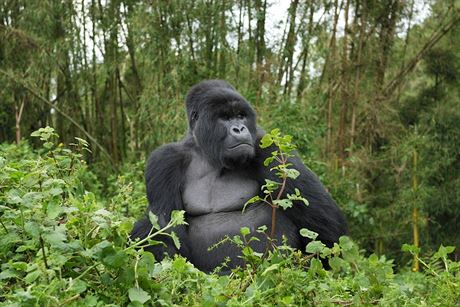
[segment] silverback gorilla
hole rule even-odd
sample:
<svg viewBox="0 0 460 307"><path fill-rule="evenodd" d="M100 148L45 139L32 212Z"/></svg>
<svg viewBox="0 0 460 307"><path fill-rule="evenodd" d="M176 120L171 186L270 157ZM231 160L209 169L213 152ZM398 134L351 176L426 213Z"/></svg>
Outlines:
<svg viewBox="0 0 460 307"><path fill-rule="evenodd" d="M254 233L259 226L265 225L270 228L271 222L271 207L261 204L250 205L242 214L243 206L247 200L261 192L260 187L265 183L265 179L280 181L268 168L263 166L263 161L276 149L272 148L261 149L258 145L264 133L256 124L256 114L248 102L227 82L220 80L208 80L193 86L186 97L186 108L189 126L188 134L179 142L167 144L153 151L147 163L145 174L149 210L158 216L160 226L164 227L170 221L170 215L173 210L185 210L188 226L179 226L174 229L181 242L181 248L177 250L169 237L161 239L164 244L148 247L158 260L163 258L165 252L171 255L178 253L184 256L198 268L209 273L227 257L231 258L228 266L232 268L243 264L239 249L227 242L209 251L210 246L220 241L226 235L232 236L240 233L240 228L246 226ZM287 182L285 193L294 193L295 186L309 202L309 207L298 203L286 211L278 210L275 229L277 242L282 242L282 235L286 237L289 245L304 251L309 240L299 235L300 228L307 228L318 233L318 239L329 247L347 232L346 222L342 213L315 174L304 166L299 157L296 156L289 161L301 174L296 180ZM146 216L135 224L130 238L146 238L152 226ZM261 252L265 249L267 238L257 234L260 240L251 243L255 251Z"/></svg>

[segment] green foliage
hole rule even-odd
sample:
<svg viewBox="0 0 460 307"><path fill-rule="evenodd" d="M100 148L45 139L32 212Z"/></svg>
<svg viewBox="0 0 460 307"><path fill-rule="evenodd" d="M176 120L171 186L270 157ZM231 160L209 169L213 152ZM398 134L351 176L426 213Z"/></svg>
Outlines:
<svg viewBox="0 0 460 307"><path fill-rule="evenodd" d="M288 158L293 157L292 153L296 148L292 141L292 136L288 135L282 136L279 129L274 129L269 133L265 134L262 138L260 144L260 148L267 148L271 146L276 148L271 154L271 156L266 158L263 163L265 167L270 167L270 171L274 172L281 182L265 179L266 183L260 188L265 195L262 199L260 196L255 196L247 201L243 208L243 212L247 205L259 202L265 203L272 207L272 211L280 207L285 210L293 206L293 201L299 201L308 206L308 200L303 197L298 189L295 189L295 194L286 194L287 199L282 197L287 179L294 180L301 174L295 169L289 168L292 164L288 162Z"/></svg>
<svg viewBox="0 0 460 307"><path fill-rule="evenodd" d="M1 263L0 284L0 302L9 305L67 305L82 306L121 305L205 305L256 306L284 305L288 306L307 305L355 305L370 304L393 305L412 305L429 304L454 305L460 298L460 263L452 261L449 257L455 249L451 246L442 246L430 258L419 258L424 267L424 272L413 272L404 268L398 273L394 271L392 261L374 254L366 258L356 244L347 237L340 238L340 242L329 248L315 240L306 246L311 255L305 256L285 245L270 251L264 256L251 249L248 244L254 239L249 228L242 228L240 235L228 239L241 248L247 267L234 269L231 274L222 276L200 272L181 256L157 262L151 253L143 251L142 246L156 244L155 235L171 235L176 244L181 244L166 230L184 222L184 212L173 212L170 224L160 230L155 215L149 216L153 226L150 236L143 240L128 243L128 235L134 220L124 214L128 201L145 202L121 195L138 185L119 180L119 195L99 200L95 193L87 190L95 181L82 158L81 152L87 145L81 140L72 151L53 141L57 135L51 127L33 133L47 145L33 151L27 144L15 145L0 145L0 165L3 171L0 175L0 256ZM405 244L402 250L419 255L418 248ZM301 234L314 240L317 235L303 228ZM267 228L262 227L256 231L265 233ZM322 263L327 263L331 269L325 270Z"/></svg>
<svg viewBox="0 0 460 307"><path fill-rule="evenodd" d="M0 215L1 303L104 305L108 303L138 305L148 297L157 305L274 304L282 305L381 304L394 305L455 305L458 271L440 272L441 255L432 269L419 274L404 271L411 254L400 251L402 243L413 242L412 226L419 226L422 259L428 265L441 243L457 248L445 260L460 258L460 159L460 105L460 52L459 1L413 1L349 1L349 11L342 1L291 1L283 21L274 22L270 13L280 1L255 1L109 1L16 1L0 1L0 105L0 142L18 140L19 146L0 145ZM146 154L159 145L179 139L187 130L183 99L190 86L210 77L229 80L256 109L259 124L269 131L277 127L295 138L300 157L315 171L346 214L351 235L367 253L378 254L364 259L360 272L367 272L371 258L393 257L401 271L382 285L383 297L366 300L355 293L365 293L366 285L349 286L355 276L345 273L329 283L317 283L296 269L286 269L274 260L252 258L256 261L272 261L265 276L247 274L243 283L239 277L217 277L200 274L181 258L155 263L150 254L124 254L126 234L133 218L142 215L146 206L143 167ZM108 259L82 254L105 240L114 246ZM340 13L339 26L347 14L348 29L335 29L335 11ZM132 282L133 264L137 263L139 286ZM293 199L277 199L276 206L288 207ZM57 131L45 128L28 136L45 123L53 123ZM274 191L280 187L278 182L266 182L266 189ZM411 209L418 208L419 218L413 223ZM308 250L319 251L323 246L313 242ZM57 142L72 143L72 152ZM84 139L91 135L91 154ZM303 229L302 234L314 240L315 235ZM103 148L110 153L110 163L102 153ZM341 267L339 257L329 266ZM116 271L121 263L128 273ZM323 297L323 286L331 295ZM416 153L418 160L414 168L413 158Z"/></svg>

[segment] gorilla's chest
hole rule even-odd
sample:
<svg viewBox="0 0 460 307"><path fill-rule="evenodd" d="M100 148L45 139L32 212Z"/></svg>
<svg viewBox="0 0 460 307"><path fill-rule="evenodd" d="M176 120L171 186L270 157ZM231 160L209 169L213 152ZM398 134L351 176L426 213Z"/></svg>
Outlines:
<svg viewBox="0 0 460 307"><path fill-rule="evenodd" d="M182 197L186 212L193 216L205 215L211 213L235 211L241 211L246 201L257 194L259 191L258 183L249 177L241 171L229 171L222 173L216 170L206 161L200 157L194 156L186 172L185 185L182 193Z"/></svg>

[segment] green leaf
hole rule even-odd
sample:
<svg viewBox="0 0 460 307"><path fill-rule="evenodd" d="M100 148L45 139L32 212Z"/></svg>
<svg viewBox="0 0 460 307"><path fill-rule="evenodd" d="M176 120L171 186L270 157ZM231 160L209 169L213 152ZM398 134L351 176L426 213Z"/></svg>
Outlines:
<svg viewBox="0 0 460 307"><path fill-rule="evenodd" d="M158 218L155 214L150 211L149 211L148 215L150 223L152 224L153 228L157 230L160 229L160 226L158 222Z"/></svg>
<svg viewBox="0 0 460 307"><path fill-rule="evenodd" d="M136 301L141 303L142 304L146 303L147 301L151 299L151 296L145 291L141 288L139 288L133 287L128 290L129 297L131 302L135 302Z"/></svg>
<svg viewBox="0 0 460 307"><path fill-rule="evenodd" d="M52 201L48 204L47 211L47 215L50 219L54 219L58 217L63 211L59 203L54 201Z"/></svg>
<svg viewBox="0 0 460 307"><path fill-rule="evenodd" d="M270 133L271 135L275 137L279 137L280 135L280 130L279 128L275 128L271 130Z"/></svg>
<svg viewBox="0 0 460 307"><path fill-rule="evenodd" d="M266 274L276 270L278 270L278 269L280 265L279 263L276 263L269 266L269 267L265 269L263 273L262 272L261 276L265 276Z"/></svg>
<svg viewBox="0 0 460 307"><path fill-rule="evenodd" d="M77 280L72 280L70 290L71 291L78 294L82 293L87 290L87 286L86 282L83 281L79 279Z"/></svg>
<svg viewBox="0 0 460 307"><path fill-rule="evenodd" d="M27 263L22 261L18 261L20 262L14 262L10 263L11 268L12 268L19 271L26 271L27 269Z"/></svg>
<svg viewBox="0 0 460 307"><path fill-rule="evenodd" d="M420 248L415 246L416 245L404 244L403 245L401 249L404 252L408 252L412 254L418 254L420 252Z"/></svg>
<svg viewBox="0 0 460 307"><path fill-rule="evenodd" d="M232 241L239 246L243 245L243 241L242 241L240 236L236 235L234 237L233 235Z"/></svg>
<svg viewBox="0 0 460 307"><path fill-rule="evenodd" d="M302 228L301 230L300 228L300 235L304 237L309 238L313 240L314 240L318 237L318 233L315 232L307 229L306 228Z"/></svg>
<svg viewBox="0 0 460 307"><path fill-rule="evenodd" d="M270 157L269 157L265 159L263 164L264 164L265 167L269 166L275 159L276 158L272 156Z"/></svg>
<svg viewBox="0 0 460 307"><path fill-rule="evenodd" d="M171 214L171 220L173 225L182 225L187 224L185 221L185 211L183 210L173 210Z"/></svg>
<svg viewBox="0 0 460 307"><path fill-rule="evenodd" d="M284 172L285 172L287 177L292 179L296 179L300 174L300 172L298 170L294 169L285 169Z"/></svg>
<svg viewBox="0 0 460 307"><path fill-rule="evenodd" d="M38 223L34 222L26 222L24 226L24 228L27 234L34 238L38 238L40 233L40 226Z"/></svg>
<svg viewBox="0 0 460 307"><path fill-rule="evenodd" d="M333 257L328 260L329 264L333 271L338 272L342 270L344 268L346 268L347 263L342 259L338 257Z"/></svg>
<svg viewBox="0 0 460 307"><path fill-rule="evenodd" d="M253 256L254 255L254 251L251 247L247 246L245 246L242 250L242 254L247 257Z"/></svg>
<svg viewBox="0 0 460 307"><path fill-rule="evenodd" d="M53 246L57 246L62 245L63 242L67 239L66 236L66 231L65 226L58 226L53 229L55 230L50 230L44 234L43 235L43 239L48 243Z"/></svg>
<svg viewBox="0 0 460 307"><path fill-rule="evenodd" d="M22 198L23 204L26 205L33 205L37 203L39 201L44 198L44 197L43 193L37 192L27 192Z"/></svg>
<svg viewBox="0 0 460 307"><path fill-rule="evenodd" d="M58 187L54 187L52 188L48 191L50 195L55 196L62 194L63 192L62 188Z"/></svg>
<svg viewBox="0 0 460 307"><path fill-rule="evenodd" d="M259 233L265 233L268 229L269 228L265 225L261 225L263 226L259 226L256 231Z"/></svg>
<svg viewBox="0 0 460 307"><path fill-rule="evenodd" d="M9 269L5 269L7 270L3 270L0 274L0 280L11 279L9 278L14 278L18 277L18 273L13 270Z"/></svg>
<svg viewBox="0 0 460 307"><path fill-rule="evenodd" d="M45 141L49 140L52 137L58 137L58 136L55 132L54 128L47 126L48 127L41 128L31 133L31 136L40 138L40 140Z"/></svg>
<svg viewBox="0 0 460 307"><path fill-rule="evenodd" d="M171 234L170 235L176 248L179 249L180 249L181 245L180 241L176 234L177 233L171 232Z"/></svg>
<svg viewBox="0 0 460 307"><path fill-rule="evenodd" d="M295 194L287 194L287 198L290 200L295 201L302 201L307 207L309 204L308 200L300 195L300 191L296 188L295 190Z"/></svg>
<svg viewBox="0 0 460 307"><path fill-rule="evenodd" d="M267 179L265 179L266 184L261 187L262 190L266 190L270 192L272 192L276 190L280 185L280 183Z"/></svg>
<svg viewBox="0 0 460 307"><path fill-rule="evenodd" d="M20 192L19 191L15 189L10 189L6 194L6 199L7 203L12 204L18 204L22 202L22 198L19 195Z"/></svg>
<svg viewBox="0 0 460 307"><path fill-rule="evenodd" d="M242 227L240 230L241 235L244 237L249 234L250 234L250 229L247 227Z"/></svg>
<svg viewBox="0 0 460 307"><path fill-rule="evenodd" d="M310 264L309 273L313 274L317 274L322 275L323 269L322 263L319 259L313 258L312 260L311 258Z"/></svg>
<svg viewBox="0 0 460 307"><path fill-rule="evenodd" d="M273 143L272 135L270 134L265 134L262 138L260 142L260 147L262 148L266 148L272 145Z"/></svg>
<svg viewBox="0 0 460 307"><path fill-rule="evenodd" d="M454 252L455 248L454 246L448 246L444 247L441 243L441 245L438 250L433 256L433 260L434 259L446 258L450 253Z"/></svg>
<svg viewBox="0 0 460 307"><path fill-rule="evenodd" d="M103 258L102 261L106 266L113 268L119 268L121 267L127 262L128 258L127 254L123 251L119 251L115 250L112 246L109 246L102 251Z"/></svg>
<svg viewBox="0 0 460 307"><path fill-rule="evenodd" d="M287 199L283 199L279 200L275 200L274 199L273 204L280 207L285 210L292 207L293 204L291 200Z"/></svg>
<svg viewBox="0 0 460 307"><path fill-rule="evenodd" d="M242 212L244 212L247 206L254 203L258 202L262 200L258 195L257 195L253 197L246 202L243 207Z"/></svg>
<svg viewBox="0 0 460 307"><path fill-rule="evenodd" d="M325 246L322 242L318 241L312 241L308 243L306 247L306 252L309 253L316 254L321 252Z"/></svg>
<svg viewBox="0 0 460 307"><path fill-rule="evenodd" d="M25 276L24 281L28 284L30 284L34 282L41 274L41 272L37 270L36 270L29 273Z"/></svg>

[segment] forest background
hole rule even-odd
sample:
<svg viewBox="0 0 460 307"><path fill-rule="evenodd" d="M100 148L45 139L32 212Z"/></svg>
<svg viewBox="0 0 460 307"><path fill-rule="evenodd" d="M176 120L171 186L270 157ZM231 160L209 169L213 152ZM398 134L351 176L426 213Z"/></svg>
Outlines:
<svg viewBox="0 0 460 307"><path fill-rule="evenodd" d="M421 245L423 253L432 254L441 244L456 246L455 259L460 257L460 9L458 1L388 0L375 1L367 0L273 1L261 0L155 1L120 0L36 1L6 0L0 2L0 143L27 142L38 147L39 141L30 138L31 132L48 125L54 127L62 143L69 144L77 137L89 140L91 152L84 155L95 178L92 190L101 198L115 194L114 179L120 174L134 182L137 193L143 194L143 165L149 152L160 145L180 139L187 129L183 98L190 86L204 79L221 78L231 83L248 99L257 111L259 125L268 130L276 128L292 136L305 163L318 174L348 218L351 237L368 253L384 254L404 265L412 260L401 252L402 243ZM138 216L144 208L130 208L128 203L124 213Z"/></svg>

